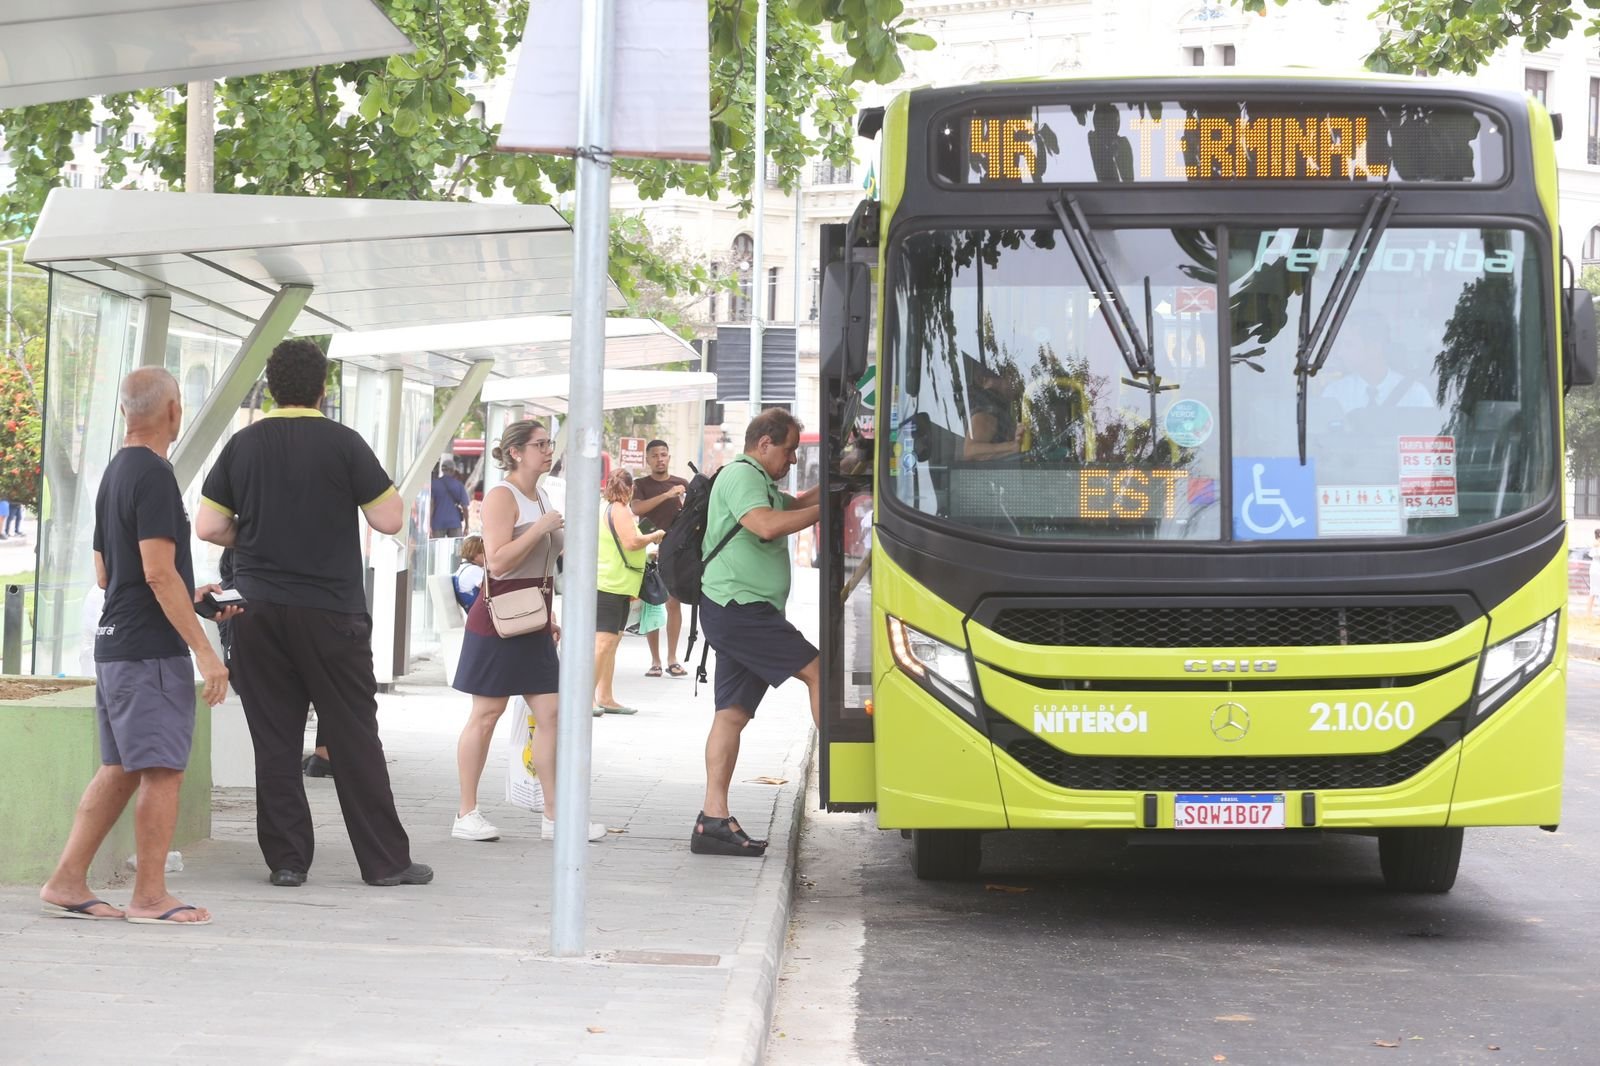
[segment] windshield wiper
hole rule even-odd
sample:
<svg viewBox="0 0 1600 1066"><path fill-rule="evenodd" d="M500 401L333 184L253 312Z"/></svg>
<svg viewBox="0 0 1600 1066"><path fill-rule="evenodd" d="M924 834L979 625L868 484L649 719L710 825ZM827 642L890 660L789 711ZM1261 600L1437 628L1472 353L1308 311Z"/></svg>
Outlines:
<svg viewBox="0 0 1600 1066"><path fill-rule="evenodd" d="M1130 372L1136 377L1154 376L1155 367L1150 348L1110 272L1092 229L1088 225L1077 199L1063 192L1051 201L1051 206L1060 222L1070 250L1099 304L1099 309Z"/></svg>
<svg viewBox="0 0 1600 1066"><path fill-rule="evenodd" d="M1076 198L1063 192L1049 202L1060 223L1069 248L1099 305L1099 309L1133 378L1121 378L1124 384L1147 391L1150 398L1150 437L1152 460L1156 457L1158 441L1157 401L1160 392L1178 390L1178 385L1164 385L1157 372L1148 336L1153 334L1153 311L1150 278L1144 278L1146 332L1141 331L1107 264L1098 242Z"/></svg>
<svg viewBox="0 0 1600 1066"><path fill-rule="evenodd" d="M1300 323L1295 369L1297 380L1297 423L1299 458L1301 466L1306 465L1308 380L1322 369L1377 247L1395 209L1396 201L1392 189L1384 189L1374 196L1350 242L1347 252L1314 323L1309 325L1311 271L1307 273L1301 296Z"/></svg>

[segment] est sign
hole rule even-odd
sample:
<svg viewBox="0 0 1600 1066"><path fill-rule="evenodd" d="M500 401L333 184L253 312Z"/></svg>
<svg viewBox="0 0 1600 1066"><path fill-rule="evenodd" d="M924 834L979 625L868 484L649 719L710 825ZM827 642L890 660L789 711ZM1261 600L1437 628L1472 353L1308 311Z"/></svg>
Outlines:
<svg viewBox="0 0 1600 1066"><path fill-rule="evenodd" d="M645 453L646 439L639 437L621 437L619 443L619 459L620 465L626 468L642 468L645 463Z"/></svg>

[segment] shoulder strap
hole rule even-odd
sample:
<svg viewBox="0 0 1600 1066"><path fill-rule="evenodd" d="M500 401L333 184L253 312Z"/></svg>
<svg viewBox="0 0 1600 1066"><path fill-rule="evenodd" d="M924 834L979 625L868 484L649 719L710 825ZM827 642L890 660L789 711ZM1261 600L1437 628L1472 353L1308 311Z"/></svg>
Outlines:
<svg viewBox="0 0 1600 1066"><path fill-rule="evenodd" d="M744 527L739 522L735 521L732 528L713 549L709 554L704 556L702 560L703 564L709 564L731 541Z"/></svg>
<svg viewBox="0 0 1600 1066"><path fill-rule="evenodd" d="M605 506L607 524L617 548L618 554L626 569L638 573L644 573L643 568L633 566L629 561L621 543L620 538L615 528L611 509L613 505L610 501L606 501Z"/></svg>

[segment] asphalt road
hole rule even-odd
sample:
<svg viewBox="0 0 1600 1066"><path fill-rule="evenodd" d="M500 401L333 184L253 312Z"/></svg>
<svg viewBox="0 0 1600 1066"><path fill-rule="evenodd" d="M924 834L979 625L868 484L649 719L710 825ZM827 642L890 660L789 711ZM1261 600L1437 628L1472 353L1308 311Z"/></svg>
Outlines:
<svg viewBox="0 0 1600 1066"><path fill-rule="evenodd" d="M1600 666L1578 662L1570 680L1566 802L1559 834L1530 829L1469 829L1459 880L1447 896L1403 896L1384 891L1371 838L1331 837L1317 844L1264 847L1132 847L1094 834L1012 833L987 836L982 874L975 884L918 883L909 868L910 843L858 816L816 815L807 824L793 938L768 1059L770 1065L859 1062L872 1066L994 1063L1139 1064L1549 1063L1594 1066L1600 1058Z"/></svg>

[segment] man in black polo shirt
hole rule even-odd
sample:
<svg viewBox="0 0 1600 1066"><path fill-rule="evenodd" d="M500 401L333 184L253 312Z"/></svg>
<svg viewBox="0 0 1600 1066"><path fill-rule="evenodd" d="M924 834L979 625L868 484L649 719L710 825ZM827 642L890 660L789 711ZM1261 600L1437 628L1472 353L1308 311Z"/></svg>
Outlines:
<svg viewBox="0 0 1600 1066"><path fill-rule="evenodd" d="M320 415L328 361L313 341L292 339L277 346L266 365L266 381L277 406L262 420L234 435L205 480L197 529L202 540L234 548L235 586L250 607L234 625L233 670L255 749L258 840L275 886L303 885L313 858L314 835L301 773L301 757L308 704L315 706L334 769L333 779L363 880L374 885L422 884L432 880L431 868L411 862L408 837L397 815L377 723L370 618L366 610L357 509L378 533L397 534L405 518L401 499L374 454L357 433Z"/></svg>

